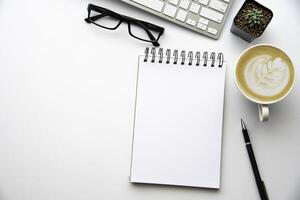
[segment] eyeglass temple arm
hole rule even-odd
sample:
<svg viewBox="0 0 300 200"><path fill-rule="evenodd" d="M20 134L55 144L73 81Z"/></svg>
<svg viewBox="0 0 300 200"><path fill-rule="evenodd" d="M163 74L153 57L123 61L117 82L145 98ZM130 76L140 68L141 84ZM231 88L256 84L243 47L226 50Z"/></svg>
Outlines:
<svg viewBox="0 0 300 200"><path fill-rule="evenodd" d="M100 14L98 15L97 15L90 17L86 18L85 21L88 22L95 21L107 15Z"/></svg>
<svg viewBox="0 0 300 200"><path fill-rule="evenodd" d="M146 33L147 33L151 40L153 45L156 46L160 46L159 42L158 44L158 39L160 38L160 34L157 39L155 38L151 32L147 29L145 29Z"/></svg>

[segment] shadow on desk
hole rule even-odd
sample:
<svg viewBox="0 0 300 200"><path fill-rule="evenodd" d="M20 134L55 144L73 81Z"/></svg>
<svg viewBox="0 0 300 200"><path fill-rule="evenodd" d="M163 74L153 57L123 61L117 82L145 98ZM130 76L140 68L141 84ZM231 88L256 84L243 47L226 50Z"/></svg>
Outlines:
<svg viewBox="0 0 300 200"><path fill-rule="evenodd" d="M299 200L300 198L300 190L298 189L296 190L295 191L295 195L294 193L291 199L292 200ZM297 186L299 186L294 188L300 188L300 182L299 180Z"/></svg>
<svg viewBox="0 0 300 200"><path fill-rule="evenodd" d="M203 188L198 187L182 186L169 185L153 184L135 183L130 183L132 188L138 189L149 190L154 190L159 191L163 190L174 191L172 190L181 191L179 190L185 191L202 192L208 193L211 194L218 194L220 190L221 189Z"/></svg>

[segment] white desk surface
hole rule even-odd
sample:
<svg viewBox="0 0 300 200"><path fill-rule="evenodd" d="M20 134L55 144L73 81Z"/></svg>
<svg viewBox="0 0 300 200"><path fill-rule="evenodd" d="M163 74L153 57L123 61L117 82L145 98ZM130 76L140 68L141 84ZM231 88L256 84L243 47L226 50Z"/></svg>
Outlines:
<svg viewBox="0 0 300 200"><path fill-rule="evenodd" d="M300 105L299 81L297 81L294 90L287 99L271 107L271 120L263 124L258 121L256 106L248 102L239 92L234 84L233 73L236 60L241 52L251 45L230 33L230 25L243 0L236 0L221 37L217 42L126 5L116 0L29 0L25 1L13 0L2 0L0 6L0 200L84 200L88 199L141 200L197 200L258 200L259 196L241 133L240 118L243 117L249 129L260 170L272 200L300 200ZM166 31L160 41L163 47L197 50L207 49L224 51L228 64L224 122L221 190L216 190L163 186L137 185L130 184L128 178L130 161L135 85L137 62L136 55L142 53L147 45L132 38L127 33L127 28L125 24L117 31L107 31L85 23L86 9L88 3L94 3L131 16L150 21L165 27ZM298 80L300 80L299 65L300 2L296 0L260 0L274 11L274 19L261 38L257 39L254 44L261 43L271 43L282 47L294 61Z"/></svg>

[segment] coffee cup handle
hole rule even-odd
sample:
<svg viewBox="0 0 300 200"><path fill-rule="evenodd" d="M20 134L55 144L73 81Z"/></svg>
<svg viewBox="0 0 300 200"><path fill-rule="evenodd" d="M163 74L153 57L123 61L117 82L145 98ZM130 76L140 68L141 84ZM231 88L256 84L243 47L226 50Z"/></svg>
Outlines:
<svg viewBox="0 0 300 200"><path fill-rule="evenodd" d="M261 122L264 122L269 120L269 116L270 114L268 105L258 104L258 106L259 118Z"/></svg>

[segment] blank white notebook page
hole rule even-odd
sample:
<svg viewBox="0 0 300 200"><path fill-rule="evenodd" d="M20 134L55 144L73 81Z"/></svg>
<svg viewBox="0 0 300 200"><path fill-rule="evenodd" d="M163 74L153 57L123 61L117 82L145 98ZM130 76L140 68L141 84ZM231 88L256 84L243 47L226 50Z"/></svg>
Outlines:
<svg viewBox="0 0 300 200"><path fill-rule="evenodd" d="M174 64L158 63L144 62L142 56L139 56L139 63L136 102L131 167L130 181L137 183L163 184L185 186L215 188L220 188L221 149L224 95L226 66L220 67L202 66Z"/></svg>

